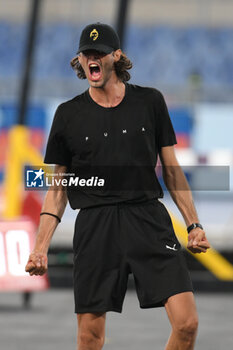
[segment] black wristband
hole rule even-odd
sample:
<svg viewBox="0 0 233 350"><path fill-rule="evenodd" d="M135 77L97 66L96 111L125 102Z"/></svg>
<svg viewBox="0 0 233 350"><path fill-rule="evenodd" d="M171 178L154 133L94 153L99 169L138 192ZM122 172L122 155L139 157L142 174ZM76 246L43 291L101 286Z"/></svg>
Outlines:
<svg viewBox="0 0 233 350"><path fill-rule="evenodd" d="M43 215L49 215L55 217L59 222L60 224L61 220L57 215L47 212L42 212L41 211L40 216Z"/></svg>
<svg viewBox="0 0 233 350"><path fill-rule="evenodd" d="M195 223L191 224L191 225L187 227L187 231L188 233L193 229L197 227L201 228L203 231L203 226L199 223Z"/></svg>

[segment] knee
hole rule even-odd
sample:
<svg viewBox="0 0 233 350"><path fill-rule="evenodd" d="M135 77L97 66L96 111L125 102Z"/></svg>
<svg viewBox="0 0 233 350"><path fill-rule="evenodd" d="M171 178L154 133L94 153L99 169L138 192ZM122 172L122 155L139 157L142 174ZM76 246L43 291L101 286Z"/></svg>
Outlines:
<svg viewBox="0 0 233 350"><path fill-rule="evenodd" d="M197 332L198 326L198 318L196 317L190 317L190 318L184 321L184 322L177 326L177 331L180 336L181 337L185 339L191 339L195 338Z"/></svg>
<svg viewBox="0 0 233 350"><path fill-rule="evenodd" d="M105 339L104 338L104 334L103 336L96 333L92 331L81 332L78 336L78 345L80 349L86 349L101 350L104 344Z"/></svg>

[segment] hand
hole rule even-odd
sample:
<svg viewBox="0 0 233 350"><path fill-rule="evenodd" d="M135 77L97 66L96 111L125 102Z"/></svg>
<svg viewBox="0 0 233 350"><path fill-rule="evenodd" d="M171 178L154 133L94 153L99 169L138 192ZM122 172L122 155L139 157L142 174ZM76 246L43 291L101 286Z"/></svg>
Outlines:
<svg viewBox="0 0 233 350"><path fill-rule="evenodd" d="M28 271L31 276L34 275L42 275L47 271L48 267L48 259L46 254L39 252L35 251L30 254L25 270L27 273Z"/></svg>
<svg viewBox="0 0 233 350"><path fill-rule="evenodd" d="M193 229L192 229L188 235L188 241L187 248L193 253L201 253L201 252L205 253L210 247L210 245L206 237L205 236L205 232L201 229L198 227Z"/></svg>

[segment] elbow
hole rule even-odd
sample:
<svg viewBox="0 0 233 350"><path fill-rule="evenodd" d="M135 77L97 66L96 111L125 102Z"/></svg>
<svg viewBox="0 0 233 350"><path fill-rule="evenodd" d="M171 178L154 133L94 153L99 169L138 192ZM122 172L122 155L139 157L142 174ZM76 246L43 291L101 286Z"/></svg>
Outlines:
<svg viewBox="0 0 233 350"><path fill-rule="evenodd" d="M58 203L62 203L66 204L68 200L67 196L67 192L65 188L64 190L64 187L59 188L57 187L53 188L51 187L48 191L48 195L54 202Z"/></svg>
<svg viewBox="0 0 233 350"><path fill-rule="evenodd" d="M170 181L174 178L175 178L177 173L176 166L163 166L162 170L162 174L164 182L169 181Z"/></svg>
<svg viewBox="0 0 233 350"><path fill-rule="evenodd" d="M182 176L181 178L180 166L174 165L173 166L169 166L163 167L162 176L163 174L163 180L166 186L169 191L175 191L179 188L179 184L181 180Z"/></svg>

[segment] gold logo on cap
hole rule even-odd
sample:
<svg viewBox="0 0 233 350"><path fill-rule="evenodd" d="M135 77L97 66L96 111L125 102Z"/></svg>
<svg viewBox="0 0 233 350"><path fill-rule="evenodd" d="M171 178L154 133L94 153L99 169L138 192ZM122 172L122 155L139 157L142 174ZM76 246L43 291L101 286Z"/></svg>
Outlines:
<svg viewBox="0 0 233 350"><path fill-rule="evenodd" d="M93 38L93 42L94 41L98 38L99 34L97 30L95 29L93 29L90 34L90 38L94 37Z"/></svg>

